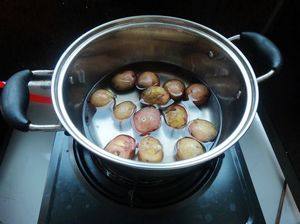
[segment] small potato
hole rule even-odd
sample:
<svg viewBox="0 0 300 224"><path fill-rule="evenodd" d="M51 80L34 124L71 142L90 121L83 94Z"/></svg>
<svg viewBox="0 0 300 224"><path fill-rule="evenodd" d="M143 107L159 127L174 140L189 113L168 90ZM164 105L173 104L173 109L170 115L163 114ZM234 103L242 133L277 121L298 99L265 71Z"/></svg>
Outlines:
<svg viewBox="0 0 300 224"><path fill-rule="evenodd" d="M202 154L205 152L205 148L204 147L201 143L194 139L189 137L186 137L179 139L176 144L176 151L177 149L176 158L178 160L183 160L193 158Z"/></svg>
<svg viewBox="0 0 300 224"><path fill-rule="evenodd" d="M169 106L164 113L164 117L167 124L169 126L173 128L178 129L183 128L186 124L188 119L188 115L187 112L184 107L178 104L174 104L174 105Z"/></svg>
<svg viewBox="0 0 300 224"><path fill-rule="evenodd" d="M137 88L142 90L152 86L158 86L160 85L160 81L158 75L154 73L149 71L147 71L140 74L137 79L137 83L136 84Z"/></svg>
<svg viewBox="0 0 300 224"><path fill-rule="evenodd" d="M130 136L126 135L118 135L107 144L104 149L105 150L113 154L126 159L131 159L134 157L135 153L136 143L135 139Z"/></svg>
<svg viewBox="0 0 300 224"><path fill-rule="evenodd" d="M215 127L211 122L201 119L194 119L189 125L188 129L191 135L195 138L200 141L205 142L211 141L215 139L217 135L217 131Z"/></svg>
<svg viewBox="0 0 300 224"><path fill-rule="evenodd" d="M129 70L130 71L125 71L116 75L112 78L112 85L116 90L120 91L124 91L132 89L135 85L136 80L136 76L134 72Z"/></svg>
<svg viewBox="0 0 300 224"><path fill-rule="evenodd" d="M115 106L113 112L115 118L120 121L128 119L134 113L136 109L136 105L133 102L129 101L124 101Z"/></svg>
<svg viewBox="0 0 300 224"><path fill-rule="evenodd" d="M161 123L160 111L153 107L145 107L140 110L136 112L133 116L133 125L136 131L142 135L145 135L151 132L156 130L160 127Z"/></svg>
<svg viewBox="0 0 300 224"><path fill-rule="evenodd" d="M140 161L147 162L157 163L162 161L163 157L163 147L159 140L155 138L150 136L145 136L147 137L143 137L140 142L138 147L139 149L138 154L138 158Z"/></svg>
<svg viewBox="0 0 300 224"><path fill-rule="evenodd" d="M170 98L172 98L174 100L179 100L184 96L185 90L185 86L183 82L179 80L173 79L171 80L167 80L169 81L165 82L163 86L168 93L170 94Z"/></svg>
<svg viewBox="0 0 300 224"><path fill-rule="evenodd" d="M208 100L210 96L210 92L208 88L205 85L196 83L194 84L192 84L186 89L185 94L186 92L186 97L191 100L197 105L201 105L205 104Z"/></svg>
<svg viewBox="0 0 300 224"><path fill-rule="evenodd" d="M147 104L150 105L163 105L167 104L170 98L170 96L168 92L163 88L159 86L153 86L148 88L142 92L141 97L142 101Z"/></svg>
<svg viewBox="0 0 300 224"><path fill-rule="evenodd" d="M90 102L93 106L98 107L102 107L107 105L114 100L114 95L111 91L103 89L98 89L100 90L95 91L92 95L90 99Z"/></svg>

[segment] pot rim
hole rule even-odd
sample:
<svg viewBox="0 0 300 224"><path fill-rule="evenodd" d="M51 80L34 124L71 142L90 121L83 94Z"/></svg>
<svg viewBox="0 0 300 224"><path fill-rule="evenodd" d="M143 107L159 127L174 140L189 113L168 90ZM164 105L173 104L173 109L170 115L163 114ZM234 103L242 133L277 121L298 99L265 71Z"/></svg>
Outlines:
<svg viewBox="0 0 300 224"><path fill-rule="evenodd" d="M187 20L175 17L155 15L143 15L123 18L108 22L98 26L87 32L74 41L65 51L60 58L55 68L52 79L51 88L51 95L54 109L61 123L67 132L78 142L87 149L102 158L116 163L134 168L146 170L169 170L185 168L201 164L206 162L222 154L239 140L247 130L251 124L256 113L259 98L258 91L258 87L254 71L246 58L238 48L225 37L213 30L200 24ZM228 138L211 150L197 157L186 160L178 161L170 163L145 163L138 161L121 158L106 151L92 142L81 133L75 126L67 113L63 99L63 95L62 90L64 77L70 64L79 51L92 41L98 37L121 27L127 27L137 25L153 24L158 23L177 27L181 29L185 29L208 38L229 54L239 68L244 78L247 94L247 100L244 113L240 122Z"/></svg>

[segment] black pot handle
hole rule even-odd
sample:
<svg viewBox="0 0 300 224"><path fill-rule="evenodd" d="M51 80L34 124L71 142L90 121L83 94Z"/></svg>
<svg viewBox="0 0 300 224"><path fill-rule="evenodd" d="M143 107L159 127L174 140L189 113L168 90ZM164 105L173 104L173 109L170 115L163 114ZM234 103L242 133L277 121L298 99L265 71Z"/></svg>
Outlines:
<svg viewBox="0 0 300 224"><path fill-rule="evenodd" d="M1 97L2 105L1 110L4 118L8 124L17 129L23 131L35 130L52 131L61 129L61 125L42 125L32 124L30 120L27 117L27 111L29 103L29 90L28 85L31 80L36 76L40 76L45 77L45 75L48 75L53 72L49 70L29 71L31 70L23 70L16 73L7 80L6 84L3 89Z"/></svg>
<svg viewBox="0 0 300 224"><path fill-rule="evenodd" d="M264 36L258 33L254 32L242 32L241 34L230 37L229 40L232 41L239 40L239 43L242 47L246 56L250 62L255 63L259 63L266 67L271 68L268 72L258 77L256 81L261 82L267 79L276 73L278 73L282 66L283 60L280 51L276 45L270 40Z"/></svg>

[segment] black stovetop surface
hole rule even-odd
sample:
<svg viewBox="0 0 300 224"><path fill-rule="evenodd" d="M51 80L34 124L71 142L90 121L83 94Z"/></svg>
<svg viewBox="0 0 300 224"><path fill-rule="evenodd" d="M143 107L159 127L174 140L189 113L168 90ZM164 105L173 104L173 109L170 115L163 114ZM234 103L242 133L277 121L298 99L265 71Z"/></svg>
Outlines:
<svg viewBox="0 0 300 224"><path fill-rule="evenodd" d="M173 205L166 207L150 209L144 209L131 207L119 204L94 190L79 170L76 162L72 139L60 131L56 136L49 167L48 176L41 207L39 219L39 223L72 224L83 223L87 224L92 223L198 223L228 223L232 224L251 223L265 223L254 188L243 157L239 144L237 144L225 153L222 157L222 162L216 175L209 185L205 189L195 193L189 198Z"/></svg>

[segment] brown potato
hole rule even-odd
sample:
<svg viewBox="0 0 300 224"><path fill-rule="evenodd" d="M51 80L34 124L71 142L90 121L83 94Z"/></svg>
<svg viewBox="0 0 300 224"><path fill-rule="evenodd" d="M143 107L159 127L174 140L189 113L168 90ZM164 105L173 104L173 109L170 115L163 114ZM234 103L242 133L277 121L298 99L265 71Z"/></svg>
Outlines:
<svg viewBox="0 0 300 224"><path fill-rule="evenodd" d="M140 110L136 112L133 116L133 125L136 131L142 135L148 134L148 133L156 130L160 127L161 123L160 111L153 107L145 107Z"/></svg>
<svg viewBox="0 0 300 224"><path fill-rule="evenodd" d="M113 154L126 159L131 159L134 157L135 153L136 143L135 139L130 136L126 135L118 135L107 144L104 149L105 150Z"/></svg>
<svg viewBox="0 0 300 224"><path fill-rule="evenodd" d="M129 70L127 71L125 71L116 75L112 78L112 84L115 89L119 91L124 91L132 89L135 85L136 80L136 76L134 72Z"/></svg>
<svg viewBox="0 0 300 224"><path fill-rule="evenodd" d="M163 86L168 93L170 94L170 98L171 98L175 100L179 100L184 96L185 90L185 86L183 82L179 80L173 79L171 80L167 80L169 81L165 82Z"/></svg>
<svg viewBox="0 0 300 224"><path fill-rule="evenodd" d="M141 161L146 162L150 162L154 163L161 162L163 158L163 147L159 140L155 138L150 136L145 136L147 137L143 137L140 142L138 148L139 148L138 155L138 159Z"/></svg>
<svg viewBox="0 0 300 224"><path fill-rule="evenodd" d="M200 141L205 142L211 141L215 139L218 133L215 127L211 122L201 119L194 119L189 125L188 129L191 135L195 138Z"/></svg>
<svg viewBox="0 0 300 224"><path fill-rule="evenodd" d="M179 160L183 160L193 158L202 154L205 153L205 149L203 145L201 143L194 139L189 137L185 137L178 140L175 147L177 152L176 155L176 159Z"/></svg>
<svg viewBox="0 0 300 224"><path fill-rule="evenodd" d="M197 105L201 105L205 104L208 100L210 96L210 92L208 88L204 85L203 84L195 83L196 84L192 84L186 89L185 94L186 92L186 97L191 100Z"/></svg>
<svg viewBox="0 0 300 224"><path fill-rule="evenodd" d="M173 128L178 129L183 128L186 124L188 119L188 115L186 109L182 106L178 104L174 104L174 105L169 106L164 113L164 117L167 124L169 126Z"/></svg>
<svg viewBox="0 0 300 224"><path fill-rule="evenodd" d="M148 71L142 73L138 76L136 85L138 89L142 89L142 90L152 86L158 86L160 85L160 81L158 76L155 73Z"/></svg>
<svg viewBox="0 0 300 224"><path fill-rule="evenodd" d="M114 95L111 91L103 89L98 89L100 90L95 91L92 95L90 99L90 102L93 106L98 107L102 107L107 105L114 100Z"/></svg>
<svg viewBox="0 0 300 224"><path fill-rule="evenodd" d="M163 88L159 86L151 86L142 92L141 97L141 98L143 102L149 105L163 105L167 104L170 98L170 96L168 92Z"/></svg>
<svg viewBox="0 0 300 224"><path fill-rule="evenodd" d="M120 121L127 119L134 113L136 109L136 105L133 102L129 101L124 101L115 106L113 112L115 118Z"/></svg>

